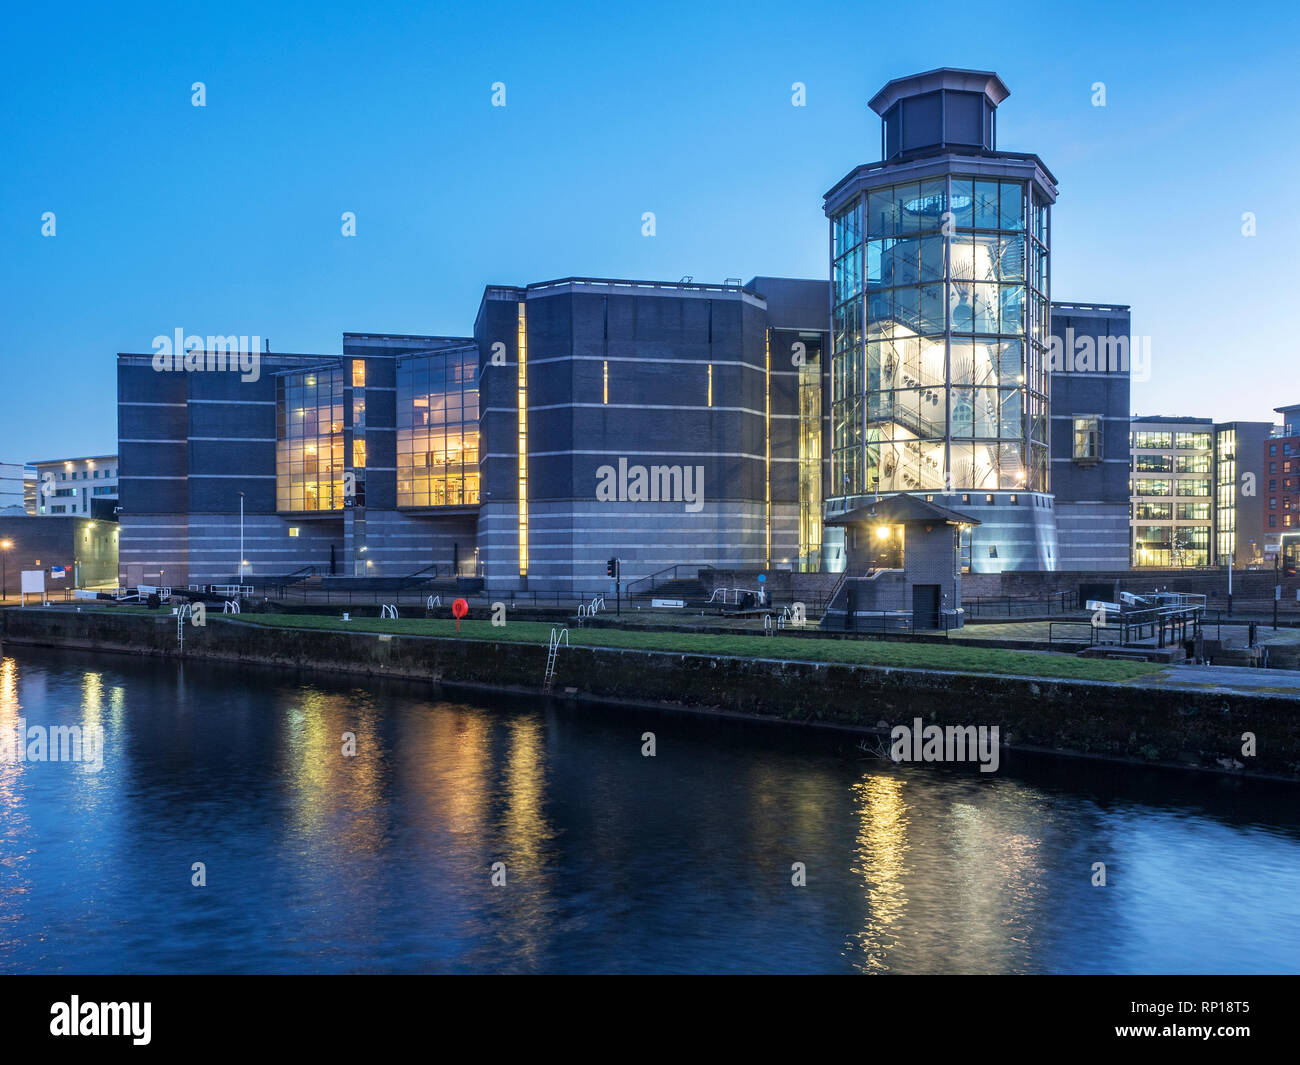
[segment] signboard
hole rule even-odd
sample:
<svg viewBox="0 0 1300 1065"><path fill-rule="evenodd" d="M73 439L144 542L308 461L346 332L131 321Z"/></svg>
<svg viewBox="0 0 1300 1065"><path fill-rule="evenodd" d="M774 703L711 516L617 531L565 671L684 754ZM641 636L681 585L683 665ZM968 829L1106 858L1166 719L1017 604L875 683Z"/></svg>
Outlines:
<svg viewBox="0 0 1300 1065"><path fill-rule="evenodd" d="M685 601L678 599L652 599L652 607L657 608L685 608Z"/></svg>
<svg viewBox="0 0 1300 1065"><path fill-rule="evenodd" d="M45 599L45 572L41 570L21 571L21 605L26 606L26 595L39 595L43 603Z"/></svg>
<svg viewBox="0 0 1300 1065"><path fill-rule="evenodd" d="M66 576L66 568L62 566L52 566L50 569L50 577L53 579L64 579Z"/></svg>

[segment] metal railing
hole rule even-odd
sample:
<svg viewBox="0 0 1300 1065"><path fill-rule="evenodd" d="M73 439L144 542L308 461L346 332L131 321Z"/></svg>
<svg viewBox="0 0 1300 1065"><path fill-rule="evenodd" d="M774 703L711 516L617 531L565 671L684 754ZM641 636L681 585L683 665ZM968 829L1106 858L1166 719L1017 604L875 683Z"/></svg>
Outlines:
<svg viewBox="0 0 1300 1065"><path fill-rule="evenodd" d="M857 612L844 616L843 631L887 639L891 636L908 637L919 635L949 638L949 629L954 626L951 616L941 613L935 626L917 625L916 620L910 612Z"/></svg>
<svg viewBox="0 0 1300 1065"><path fill-rule="evenodd" d="M713 568L706 565L694 565L678 564L661 569L650 574L627 582L625 586L625 592L628 598L651 595L656 588L674 581L699 580L702 574Z"/></svg>
<svg viewBox="0 0 1300 1065"><path fill-rule="evenodd" d="M1078 593L1074 591L1062 591L1040 596L1024 596L972 597L962 596L961 605L969 618L990 617L1022 617L1046 614L1063 614L1080 609Z"/></svg>

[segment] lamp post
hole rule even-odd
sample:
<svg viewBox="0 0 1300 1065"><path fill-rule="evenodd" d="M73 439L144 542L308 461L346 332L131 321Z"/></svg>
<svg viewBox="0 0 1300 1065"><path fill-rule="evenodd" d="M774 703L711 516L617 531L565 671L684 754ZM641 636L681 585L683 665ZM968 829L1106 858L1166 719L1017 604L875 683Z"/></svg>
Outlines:
<svg viewBox="0 0 1300 1065"><path fill-rule="evenodd" d="M1275 556L1275 581L1273 611L1273 630L1277 632L1278 626L1278 612L1281 589L1280 580L1280 555L1281 544L1279 540L1279 549Z"/></svg>
<svg viewBox="0 0 1300 1065"><path fill-rule="evenodd" d="M1227 585L1228 613L1231 617L1232 611L1233 594L1232 587L1234 553L1230 552L1228 558L1228 580Z"/></svg>
<svg viewBox="0 0 1300 1065"><path fill-rule="evenodd" d="M6 539L0 542L0 603L7 601L7 556L13 545L11 540Z"/></svg>
<svg viewBox="0 0 1300 1065"><path fill-rule="evenodd" d="M239 492L240 500L240 552L239 575L239 583L242 587L244 572L244 492Z"/></svg>

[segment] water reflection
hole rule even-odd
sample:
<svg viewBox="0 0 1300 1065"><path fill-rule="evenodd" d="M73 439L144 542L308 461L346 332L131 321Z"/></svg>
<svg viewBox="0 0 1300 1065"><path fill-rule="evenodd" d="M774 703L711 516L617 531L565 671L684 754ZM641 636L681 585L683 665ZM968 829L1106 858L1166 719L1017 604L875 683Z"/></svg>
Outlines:
<svg viewBox="0 0 1300 1065"><path fill-rule="evenodd" d="M1300 955L1288 939L1300 916L1300 834L1292 791L1218 790L1203 780L1083 767L987 775L866 761L822 736L638 711L591 711L505 698L477 704L437 700L426 686L326 680L227 668L25 650L0 659L0 728L19 721L104 726L107 746L102 773L71 767L0 764L0 969L23 971L854 971L866 973L1203 970L1295 971ZM1107 861L1111 886L1091 886L1090 864ZM658 756L642 757L640 736L650 726L657 734ZM208 887L192 887L190 867L205 862ZM806 864L807 887L791 885L791 863ZM506 885L492 885L492 863L505 863Z"/></svg>
<svg viewBox="0 0 1300 1065"><path fill-rule="evenodd" d="M899 777L870 773L852 785L853 799L859 823L852 874L861 878L866 903L862 928L852 934L849 945L859 956L854 965L867 971L888 971L891 952L897 948L908 904L904 875L908 841L908 805L903 797L904 783Z"/></svg>

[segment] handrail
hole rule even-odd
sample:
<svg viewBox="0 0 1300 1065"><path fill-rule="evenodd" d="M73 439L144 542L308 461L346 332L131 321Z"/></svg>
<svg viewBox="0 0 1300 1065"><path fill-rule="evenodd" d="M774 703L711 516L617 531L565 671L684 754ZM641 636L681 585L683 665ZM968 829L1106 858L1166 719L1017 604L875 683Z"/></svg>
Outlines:
<svg viewBox="0 0 1300 1065"><path fill-rule="evenodd" d="M675 564L626 583L625 590L629 598L643 593L636 587L648 581L651 582L647 593L653 593L657 583L665 583L671 579L678 579L677 570L694 570L694 579L699 579L701 573L714 567L705 565ZM663 580L657 580L670 572L672 576Z"/></svg>
<svg viewBox="0 0 1300 1065"><path fill-rule="evenodd" d="M435 580L439 576L441 563L433 563L403 577L402 580L411 580L427 573L431 570L434 571L432 575ZM451 568L449 565L449 573Z"/></svg>

